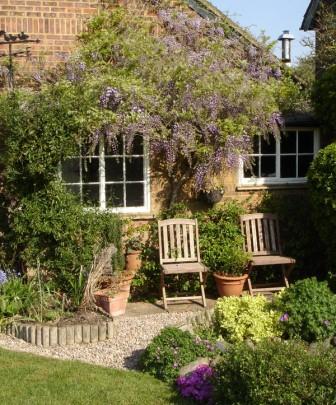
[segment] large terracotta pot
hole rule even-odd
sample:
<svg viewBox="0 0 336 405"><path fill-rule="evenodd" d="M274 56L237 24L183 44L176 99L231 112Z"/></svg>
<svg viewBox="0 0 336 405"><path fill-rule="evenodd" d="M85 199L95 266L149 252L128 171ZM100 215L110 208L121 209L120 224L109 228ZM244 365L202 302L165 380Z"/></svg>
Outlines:
<svg viewBox="0 0 336 405"><path fill-rule="evenodd" d="M134 274L135 273L140 269L141 265L141 251L131 251L126 254L126 271L128 271Z"/></svg>
<svg viewBox="0 0 336 405"><path fill-rule="evenodd" d="M102 290L95 292L96 305L102 308L106 312L113 316L118 316L123 314L126 312L126 308L129 295L129 286L128 289L126 287L124 290L117 293L112 297L108 295L109 290Z"/></svg>
<svg viewBox="0 0 336 405"><path fill-rule="evenodd" d="M218 273L214 273L214 277L215 279L218 292L221 297L226 296L240 296L242 293L244 285L248 277L248 273L241 276L226 276Z"/></svg>

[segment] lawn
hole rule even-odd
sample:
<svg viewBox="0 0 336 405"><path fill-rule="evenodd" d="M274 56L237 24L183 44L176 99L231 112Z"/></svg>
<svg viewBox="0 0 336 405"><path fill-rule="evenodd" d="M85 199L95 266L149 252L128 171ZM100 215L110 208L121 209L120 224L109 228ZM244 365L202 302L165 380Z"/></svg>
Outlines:
<svg viewBox="0 0 336 405"><path fill-rule="evenodd" d="M74 361L63 361L45 358L32 355L12 352L0 349L0 379L1 383L0 398L0 404L32 404L36 405L41 404L108 404L119 405L153 404L157 405L164 404L184 404L169 386L147 375L138 372L117 370L94 366Z"/></svg>

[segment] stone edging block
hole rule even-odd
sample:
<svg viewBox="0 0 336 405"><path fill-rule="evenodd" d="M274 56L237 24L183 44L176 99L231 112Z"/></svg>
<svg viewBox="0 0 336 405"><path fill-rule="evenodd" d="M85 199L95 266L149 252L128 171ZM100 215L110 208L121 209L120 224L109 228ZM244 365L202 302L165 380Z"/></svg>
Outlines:
<svg viewBox="0 0 336 405"><path fill-rule="evenodd" d="M0 331L6 334L23 340L30 344L45 347L58 346L56 345L66 346L83 343L85 344L108 340L113 338L113 334L114 326L112 321L111 321L94 324L82 324L62 326L51 326L44 324L14 322L2 328Z"/></svg>

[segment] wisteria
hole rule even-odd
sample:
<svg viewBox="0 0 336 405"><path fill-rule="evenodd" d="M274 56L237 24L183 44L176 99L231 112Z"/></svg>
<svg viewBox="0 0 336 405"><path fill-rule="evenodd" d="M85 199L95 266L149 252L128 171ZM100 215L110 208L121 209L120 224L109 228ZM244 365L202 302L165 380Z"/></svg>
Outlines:
<svg viewBox="0 0 336 405"><path fill-rule="evenodd" d="M102 108L106 108L115 111L116 109L119 105L122 99L121 93L116 89L112 87L106 87L100 97L100 105Z"/></svg>
<svg viewBox="0 0 336 405"><path fill-rule="evenodd" d="M1 285L7 282L7 277L6 273L2 270L0 268L0 285Z"/></svg>
<svg viewBox="0 0 336 405"><path fill-rule="evenodd" d="M270 132L279 132L282 124L278 100L281 88L282 75L280 65L263 45L253 44L238 35L224 21L203 19L173 8L164 8L162 1L143 0L152 13L156 13L160 28L153 37L153 28L142 19L120 9L115 17L102 17L97 24L90 27L85 35L85 66L81 66L82 57L76 59L77 75L95 71L95 80L86 84L100 88L96 102L99 112L94 117L89 139L93 147L103 138L107 145L115 154L119 145L118 140L124 139L127 152L131 152L136 135L142 135L148 144L151 156L170 183L172 194L177 195L176 189L182 189L188 182L196 192L207 189L211 176L222 175L223 171L236 168L244 161L248 162L251 146L251 138L256 135L264 136ZM110 44L103 39L109 35L113 38ZM89 94L98 94L96 89ZM83 83L83 92L87 93Z"/></svg>

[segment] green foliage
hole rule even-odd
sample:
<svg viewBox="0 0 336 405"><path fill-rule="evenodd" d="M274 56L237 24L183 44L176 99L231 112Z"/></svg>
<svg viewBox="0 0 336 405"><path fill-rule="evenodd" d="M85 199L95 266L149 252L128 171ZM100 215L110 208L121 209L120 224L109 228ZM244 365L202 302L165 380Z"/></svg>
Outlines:
<svg viewBox="0 0 336 405"><path fill-rule="evenodd" d="M243 248L244 240L240 228L239 215L243 213L241 205L237 202L232 201L226 203L222 207L203 212L196 213L195 216L198 220L199 224L199 230L200 248L202 260L211 271L233 275L240 275L244 273L249 258L248 254L244 252Z"/></svg>
<svg viewBox="0 0 336 405"><path fill-rule="evenodd" d="M19 316L40 321L53 319L61 313L61 305L53 291L48 283L45 283L41 286L39 286L36 279L26 283L20 278L11 278L5 283L0 286L0 324L1 322L1 318L9 318Z"/></svg>
<svg viewBox="0 0 336 405"><path fill-rule="evenodd" d="M298 193L289 195L291 196L274 193L269 193L265 194L260 205L255 209L259 212L272 213L277 213L279 220L282 246L284 254L290 257L294 257L296 261L295 267L291 277L296 278L300 278L316 276L321 279L325 279L328 276L325 268L324 248L313 220L313 208L305 190ZM274 275L268 266L266 272L258 272L260 276L264 278L279 275L279 268L274 269Z"/></svg>
<svg viewBox="0 0 336 405"><path fill-rule="evenodd" d="M282 322L282 326L285 338L300 338L309 342L323 340L336 334L336 295L333 294L328 287L327 282L319 282L314 278L299 281L292 285L288 288L281 292L275 303L277 310L286 315Z"/></svg>
<svg viewBox="0 0 336 405"><path fill-rule="evenodd" d="M313 216L316 228L325 246L327 254L327 261L329 269L335 277L336 271L336 143L333 143L320 151L311 166L308 175L313 212Z"/></svg>
<svg viewBox="0 0 336 405"><path fill-rule="evenodd" d="M263 405L270 404L276 405L287 404L299 405L304 404L334 404L336 400L336 349L324 350L322 349L316 353L310 353L303 344L296 342L281 342L264 341L253 348L243 345L234 346L226 352L216 366L217 377L215 381L215 404L230 405L234 404L238 405L253 404Z"/></svg>
<svg viewBox="0 0 336 405"><path fill-rule="evenodd" d="M16 261L20 261L29 267L36 267L40 265L52 278L55 284L62 292L67 294L78 306L85 284L86 276L92 264L94 256L102 248L110 243L114 243L119 252L113 257L113 263L116 270L120 269L123 264L122 246L121 245L122 221L115 214L101 213L94 211L85 211L74 195L67 192L62 184L53 181L46 189L37 192L28 197L23 197L20 204L11 214L10 233L6 236L6 240L16 257Z"/></svg>
<svg viewBox="0 0 336 405"><path fill-rule="evenodd" d="M272 306L264 296L259 295L255 297L248 296L238 297L224 297L217 300L214 315L215 327L220 335L226 340L231 343L236 343L248 339L254 342L258 342L263 339L276 336L280 336L281 332L279 326L279 313L273 310Z"/></svg>
<svg viewBox="0 0 336 405"><path fill-rule="evenodd" d="M187 331L183 331L175 327L167 327L161 331L159 335L155 337L146 349L141 358L141 366L143 370L160 379L171 382L178 377L179 369L200 357L209 357L213 356L212 345Z"/></svg>
<svg viewBox="0 0 336 405"><path fill-rule="evenodd" d="M336 126L336 107L335 109L336 101L336 65L331 65L324 70L319 76L314 85L312 94L316 112L322 124L328 129L335 130Z"/></svg>

